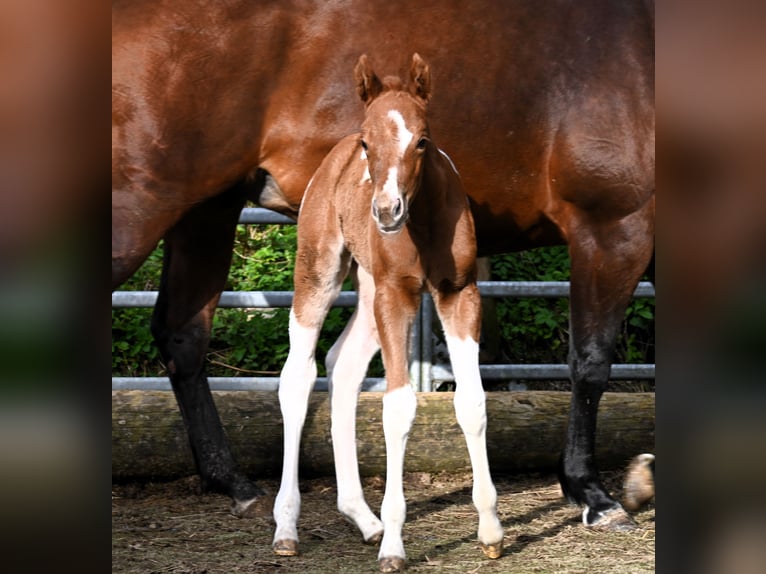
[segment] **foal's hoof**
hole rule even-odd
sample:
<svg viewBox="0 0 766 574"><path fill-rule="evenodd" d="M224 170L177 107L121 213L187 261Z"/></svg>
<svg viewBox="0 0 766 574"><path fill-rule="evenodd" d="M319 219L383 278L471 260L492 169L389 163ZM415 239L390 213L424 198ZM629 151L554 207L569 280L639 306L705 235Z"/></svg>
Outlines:
<svg viewBox="0 0 766 574"><path fill-rule="evenodd" d="M403 572L405 568L405 559L400 557L386 557L379 560L379 566L380 572L387 573L399 572Z"/></svg>
<svg viewBox="0 0 766 574"><path fill-rule="evenodd" d="M493 559L497 559L501 557L503 552L503 539L501 541L495 544L488 544L480 543L481 548L483 552L488 558Z"/></svg>
<svg viewBox="0 0 766 574"><path fill-rule="evenodd" d="M381 542L384 532L383 530L375 533L368 538L364 539L364 543L368 545L377 545Z"/></svg>
<svg viewBox="0 0 766 574"><path fill-rule="evenodd" d="M586 510L586 520L584 520L586 526L599 530L618 532L628 532L638 528L637 524L622 507L618 506L617 507L596 513L591 519L591 513Z"/></svg>
<svg viewBox="0 0 766 574"><path fill-rule="evenodd" d="M298 542L295 540L286 539L284 540L279 540L274 542L272 547L275 554L279 556L296 556L298 553Z"/></svg>

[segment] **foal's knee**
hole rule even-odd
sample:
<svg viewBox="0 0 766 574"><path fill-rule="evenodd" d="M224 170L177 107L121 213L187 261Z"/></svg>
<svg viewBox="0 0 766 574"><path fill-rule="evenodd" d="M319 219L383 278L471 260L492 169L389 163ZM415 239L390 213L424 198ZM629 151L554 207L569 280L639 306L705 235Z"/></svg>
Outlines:
<svg viewBox="0 0 766 574"><path fill-rule="evenodd" d="M457 421L465 434L475 436L483 434L486 430L486 425L487 421L486 414L485 396L483 391L480 386L477 392L464 392L456 391L454 398L454 404Z"/></svg>
<svg viewBox="0 0 766 574"><path fill-rule="evenodd" d="M411 386L407 385L386 393L383 397L383 419L384 433L387 438L400 438L407 435L410 429L415 417L417 405L417 399L414 391Z"/></svg>

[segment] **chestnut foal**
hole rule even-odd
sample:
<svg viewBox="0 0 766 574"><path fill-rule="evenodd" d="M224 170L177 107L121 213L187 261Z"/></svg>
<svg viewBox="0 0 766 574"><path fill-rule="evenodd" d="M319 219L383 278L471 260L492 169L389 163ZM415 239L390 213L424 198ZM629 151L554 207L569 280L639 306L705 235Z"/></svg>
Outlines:
<svg viewBox="0 0 766 574"><path fill-rule="evenodd" d="M481 306L476 280L476 246L474 226L467 198L452 161L430 139L425 113L430 94L430 70L418 54L413 54L408 87L397 77L378 78L363 54L355 67L356 88L366 107L361 133L345 137L329 152L307 186L298 221L298 245L295 273L295 296L290 317L290 352L281 374L279 396L284 423L284 460L281 486L275 502L274 515L277 524L273 547L278 555L296 555L298 539L296 522L299 516L298 461L300 438L310 393L316 377L315 349L321 326L348 273L353 258L358 264L359 306L342 337L328 355L332 417L332 433L340 511L358 526L366 542L381 542L378 558L381 572L402 571L406 558L401 535L406 509L402 480L405 447L416 409L416 396L408 381L408 337L424 288L431 293L444 329L457 385L454 400L457 419L464 433L473 470L473 500L479 515L478 537L486 554L494 559L502 554L503 530L496 513L496 492L489 471L485 437L486 424L485 399L479 372L478 345ZM387 389L383 399L383 426L387 457L386 488L379 521L365 501L358 470L355 437L356 403L366 369L379 344L386 372Z"/></svg>

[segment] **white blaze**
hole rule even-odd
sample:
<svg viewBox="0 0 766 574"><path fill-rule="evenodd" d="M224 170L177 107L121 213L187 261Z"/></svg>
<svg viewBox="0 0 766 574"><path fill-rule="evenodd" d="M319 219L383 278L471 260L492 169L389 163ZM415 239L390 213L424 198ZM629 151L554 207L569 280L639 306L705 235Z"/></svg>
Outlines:
<svg viewBox="0 0 766 574"><path fill-rule="evenodd" d="M383 193L391 199L391 201L395 201L399 196L399 188L397 179L398 177L398 171L397 167L390 167L388 171L387 177L382 189Z"/></svg>
<svg viewBox="0 0 766 574"><path fill-rule="evenodd" d="M404 118L402 116L397 110L390 110L386 116L393 121L397 128L397 133L395 136L398 142L398 146L400 154L400 158L403 155L413 138L413 133L408 130L405 124Z"/></svg>

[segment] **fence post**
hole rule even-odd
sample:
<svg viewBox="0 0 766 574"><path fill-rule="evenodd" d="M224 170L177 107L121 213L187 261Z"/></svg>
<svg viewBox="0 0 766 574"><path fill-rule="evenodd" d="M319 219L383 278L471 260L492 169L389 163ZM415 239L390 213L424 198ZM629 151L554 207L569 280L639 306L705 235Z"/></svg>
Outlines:
<svg viewBox="0 0 766 574"><path fill-rule="evenodd" d="M422 390L421 361L421 343L423 335L422 313L423 303L421 294L421 303L418 308L410 335L409 348L409 372L410 384L417 393Z"/></svg>
<svg viewBox="0 0 766 574"><path fill-rule="evenodd" d="M432 365L433 345L433 336L432 332L433 322L433 302L430 294L424 293L422 297L421 306L421 315L422 327L420 356L421 366L421 391L425 392L429 392L433 391Z"/></svg>

